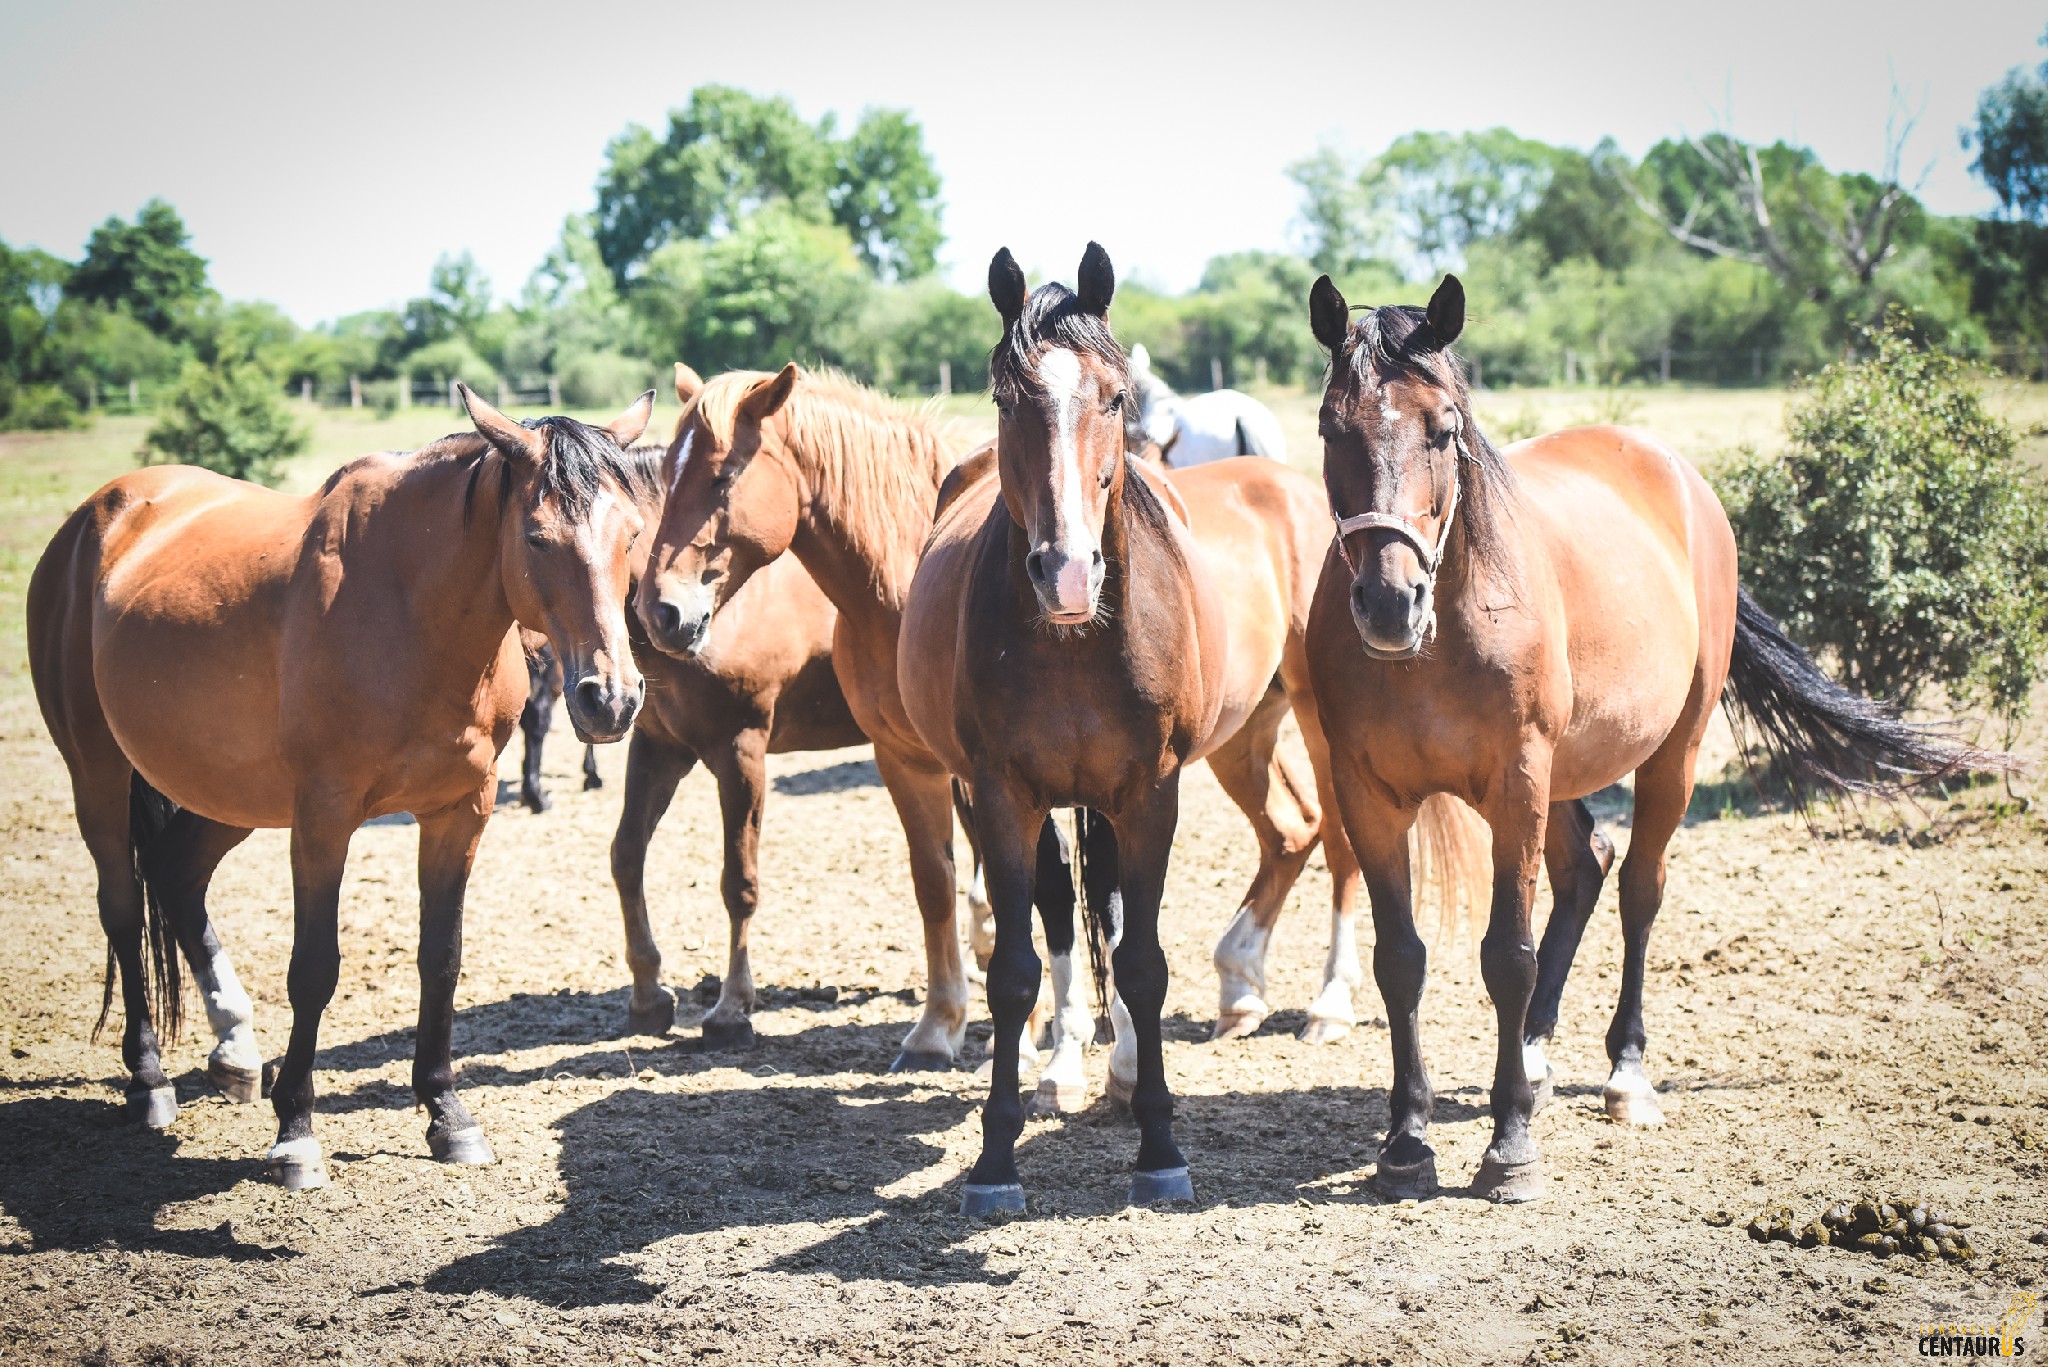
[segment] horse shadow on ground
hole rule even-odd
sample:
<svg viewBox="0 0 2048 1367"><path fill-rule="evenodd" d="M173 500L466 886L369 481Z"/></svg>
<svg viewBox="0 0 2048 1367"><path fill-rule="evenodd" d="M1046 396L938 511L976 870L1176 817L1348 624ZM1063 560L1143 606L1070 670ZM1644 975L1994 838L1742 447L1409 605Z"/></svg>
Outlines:
<svg viewBox="0 0 2048 1367"><path fill-rule="evenodd" d="M773 791L779 795L804 796L826 794L882 785L878 770L873 758L863 758L777 776L772 781Z"/></svg>
<svg viewBox="0 0 2048 1367"><path fill-rule="evenodd" d="M177 1136L127 1121L116 1101L43 1096L0 1102L0 1149L15 1156L0 1166L0 1206L29 1236L28 1246L0 1244L0 1254L113 1248L237 1262L299 1256L294 1250L261 1246L238 1240L229 1224L203 1230L161 1229L156 1222L162 1208L224 1192L251 1176L250 1162L180 1155Z"/></svg>
<svg viewBox="0 0 2048 1367"><path fill-rule="evenodd" d="M1012 1280L966 1244L984 1226L957 1216L960 1178L910 1195L897 1194L946 1158L942 1136L981 1109L985 1088L934 1091L928 1079L882 1075L853 1086L814 1080L811 1058L855 1049L873 1067L874 1032L838 1024L764 1042L741 1066L775 1066L787 1081L718 1092L629 1087L578 1109L556 1122L566 1200L551 1220L514 1231L488 1250L459 1258L425 1279L424 1289L450 1295L488 1289L565 1308L652 1302L667 1288L630 1265L636 1256L665 1240L737 1229L815 1222L831 1231L817 1242L762 1262L743 1247L667 1251L688 1272L712 1278L770 1271L921 1285ZM1179 1098L1175 1124L1204 1206L1291 1205L1306 1194L1328 1200L1374 1200L1365 1185L1388 1119L1384 1088L1324 1087L1287 1092ZM1104 1216L1122 1209L1137 1141L1128 1117L1100 1102L1080 1114L1029 1129L1017 1152L1033 1215ZM1467 1087L1438 1097L1437 1121L1469 1120L1486 1114L1483 1090ZM704 1057L676 1047L640 1059L659 1075L697 1071ZM1355 1182L1330 1184L1332 1173L1351 1173ZM889 1046L900 1025L880 1027Z"/></svg>

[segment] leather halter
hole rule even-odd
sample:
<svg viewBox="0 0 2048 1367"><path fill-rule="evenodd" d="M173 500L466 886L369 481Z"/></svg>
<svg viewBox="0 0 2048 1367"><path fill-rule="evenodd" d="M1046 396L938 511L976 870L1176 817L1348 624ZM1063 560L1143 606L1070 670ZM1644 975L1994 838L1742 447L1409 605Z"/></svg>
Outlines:
<svg viewBox="0 0 2048 1367"><path fill-rule="evenodd" d="M1331 509L1336 528L1336 548L1355 580L1359 571L1346 545L1346 538L1359 531L1373 529L1386 531L1409 544L1415 551L1432 592L1431 608L1420 638L1420 644L1427 644L1434 636L1438 625L1434 590L1435 582L1456 516L1462 484L1458 463L1468 457L1461 429L1455 438L1456 456L1453 463L1451 491L1434 546L1427 544L1413 521L1406 515L1374 510L1346 517Z"/></svg>

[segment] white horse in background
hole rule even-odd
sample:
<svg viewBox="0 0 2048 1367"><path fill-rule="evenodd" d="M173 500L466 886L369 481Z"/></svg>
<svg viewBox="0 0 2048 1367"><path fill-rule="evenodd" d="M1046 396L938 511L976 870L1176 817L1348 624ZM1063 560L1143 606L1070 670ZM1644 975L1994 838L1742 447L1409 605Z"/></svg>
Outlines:
<svg viewBox="0 0 2048 1367"><path fill-rule="evenodd" d="M1239 391L1223 389L1183 398L1153 373L1147 349L1140 343L1128 356L1132 391L1137 401L1127 409L1127 444L1134 453L1155 445L1168 467L1182 468L1240 455L1260 455L1285 462L1285 440L1276 417L1262 403Z"/></svg>

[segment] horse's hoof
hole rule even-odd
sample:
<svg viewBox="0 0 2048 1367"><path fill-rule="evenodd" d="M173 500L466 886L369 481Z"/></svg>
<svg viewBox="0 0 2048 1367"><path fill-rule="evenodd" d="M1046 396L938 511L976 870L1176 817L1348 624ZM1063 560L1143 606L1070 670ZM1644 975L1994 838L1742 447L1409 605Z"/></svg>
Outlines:
<svg viewBox="0 0 2048 1367"><path fill-rule="evenodd" d="M549 810L552 805L551 800L542 792L535 791L522 793L522 803L532 814L542 814Z"/></svg>
<svg viewBox="0 0 2048 1367"><path fill-rule="evenodd" d="M430 1151L435 1160L448 1164L478 1166L495 1163L495 1156L481 1127L473 1125L450 1133L431 1126L427 1135Z"/></svg>
<svg viewBox="0 0 2048 1367"><path fill-rule="evenodd" d="M1495 1203L1514 1204L1531 1202L1541 1199L1545 1193L1545 1180L1540 1159L1533 1159L1517 1163L1503 1163L1486 1157L1472 1186L1475 1194Z"/></svg>
<svg viewBox="0 0 2048 1367"><path fill-rule="evenodd" d="M252 1104L258 1101L263 1091L261 1070L236 1066L218 1058L210 1058L206 1070L209 1081L229 1103L240 1105Z"/></svg>
<svg viewBox="0 0 2048 1367"><path fill-rule="evenodd" d="M1384 1197L1391 1200L1428 1199L1439 1191L1434 1151L1426 1151L1422 1158L1410 1164L1392 1163L1383 1155L1378 1163L1372 1186Z"/></svg>
<svg viewBox="0 0 2048 1367"><path fill-rule="evenodd" d="M127 1093L124 1098L124 1110L128 1117L151 1129L164 1129L175 1123L179 1110L175 1089L172 1085L167 1084L157 1088Z"/></svg>
<svg viewBox="0 0 2048 1367"><path fill-rule="evenodd" d="M706 1051L741 1051L755 1048L757 1037L750 1020L743 1018L737 1021L722 1021L706 1017L701 1026L702 1047Z"/></svg>
<svg viewBox="0 0 2048 1367"><path fill-rule="evenodd" d="M1096 1017L1093 1041L1094 1045L1112 1045L1115 1041L1114 1024L1110 1015L1103 1014Z"/></svg>
<svg viewBox="0 0 2048 1367"><path fill-rule="evenodd" d="M1623 1090L1610 1088L1602 1094L1607 1117L1616 1123L1637 1126L1657 1126L1665 1123L1665 1117L1653 1091L1646 1088L1639 1090Z"/></svg>
<svg viewBox="0 0 2048 1367"><path fill-rule="evenodd" d="M984 1217L1000 1211L1024 1212L1026 1206L1025 1197L1020 1184L980 1185L971 1183L964 1186L960 1209L961 1216L971 1218Z"/></svg>
<svg viewBox="0 0 2048 1367"><path fill-rule="evenodd" d="M1302 1043L1310 1045L1323 1045L1336 1042L1347 1036L1353 1029L1353 1022L1331 1017L1310 1016L1298 1037Z"/></svg>
<svg viewBox="0 0 2048 1367"><path fill-rule="evenodd" d="M1554 1086L1555 1070L1547 1067L1544 1074L1532 1082L1533 1101L1531 1115L1542 1110L1554 1100Z"/></svg>
<svg viewBox="0 0 2048 1367"><path fill-rule="evenodd" d="M936 1051L904 1050L893 1061L889 1070L892 1073L942 1071L952 1071L955 1060L948 1054Z"/></svg>
<svg viewBox="0 0 2048 1367"><path fill-rule="evenodd" d="M1151 1172L1138 1172L1134 1174L1128 1196L1128 1204L1135 1206L1146 1206L1169 1201L1193 1202L1195 1198L1188 1167L1182 1166Z"/></svg>
<svg viewBox="0 0 2048 1367"><path fill-rule="evenodd" d="M1129 1115L1135 1090L1135 1079L1128 1080L1121 1078L1113 1069L1107 1074L1104 1097L1113 1114Z"/></svg>
<svg viewBox="0 0 2048 1367"><path fill-rule="evenodd" d="M1258 1030L1266 1018L1266 1013L1238 1010L1221 1013L1212 1029L1212 1041L1240 1038L1250 1035Z"/></svg>
<svg viewBox="0 0 2048 1367"><path fill-rule="evenodd" d="M627 1025L630 1033L639 1035L662 1036L668 1034L675 1021L677 1007L675 993L665 986L657 986L655 999L651 1005L637 1005L629 999Z"/></svg>
<svg viewBox="0 0 2048 1367"><path fill-rule="evenodd" d="M603 788L604 782L601 776L595 773L589 773L584 776L582 785L583 791L595 791Z"/></svg>
<svg viewBox="0 0 2048 1367"><path fill-rule="evenodd" d="M328 1183L328 1175L322 1150L316 1139L307 1138L276 1143L265 1158L268 1176L287 1190L294 1191L325 1187Z"/></svg>
<svg viewBox="0 0 2048 1367"><path fill-rule="evenodd" d="M1041 1078L1027 1108L1027 1115L1033 1118L1041 1118L1079 1112L1085 1107L1087 1099L1086 1081L1059 1081L1049 1078Z"/></svg>

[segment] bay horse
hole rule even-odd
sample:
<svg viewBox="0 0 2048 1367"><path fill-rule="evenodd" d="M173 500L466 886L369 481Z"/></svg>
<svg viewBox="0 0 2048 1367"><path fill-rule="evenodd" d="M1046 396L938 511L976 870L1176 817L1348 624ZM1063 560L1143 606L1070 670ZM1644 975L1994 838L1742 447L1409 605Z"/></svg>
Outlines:
<svg viewBox="0 0 2048 1367"><path fill-rule="evenodd" d="M1310 668L1334 754L1339 807L1364 871L1375 924L1374 972L1387 1007L1394 1063L1389 1126L1375 1181L1387 1197L1423 1197L1436 1191L1435 1155L1425 1139L1433 1101L1417 1025L1427 952L1414 927L1404 826L1428 796L1452 792L1477 808L1492 828L1493 889L1480 966L1499 1024L1491 1102L1494 1130L1473 1189L1496 1202L1539 1198L1544 1179L1529 1117L1552 1072L1543 1057L1571 962L1613 856L1583 799L1634 774L1632 837L1619 874L1624 960L1619 1003L1606 1039L1612 1070L1603 1092L1607 1114L1620 1123L1657 1124L1662 1114L1645 1070L1642 999L1647 943L1662 897L1668 845L1689 805L1699 744L1717 703L1756 731L1802 786L1893 793L1919 778L2013 762L1957 743L1829 680L1740 587L1734 533L1712 489L1687 461L1643 432L1609 426L1567 430L1497 450L1478 428L1453 344L1464 328L1464 288L1447 275L1426 308L1376 307L1353 325L1343 296L1325 275L1310 293L1311 330L1332 357L1320 419L1329 506L1337 520L1307 629ZM1539 860L1546 865L1556 898L1539 950L1531 944L1531 905Z"/></svg>
<svg viewBox="0 0 2048 1367"><path fill-rule="evenodd" d="M312 1127L318 1022L338 982L338 895L351 836L367 819L410 812L420 826L420 1005L412 1079L434 1158L459 1164L493 1161L484 1132L455 1090L450 1041L466 879L496 796L496 766L529 691L517 623L542 631L565 666L569 717L580 738L602 744L622 737L638 711L643 687L626 639L629 547L642 528L622 450L641 434L652 410L651 390L604 429L558 416L514 422L462 389L474 428L413 453L368 455L341 468L316 493L298 498L188 466L151 467L114 479L69 516L37 564L27 600L31 671L44 719L71 773L77 822L98 872L100 917L109 940L108 1001L119 970L128 1112L154 1127L176 1119L176 1095L162 1067L155 1015L174 1039L180 1018L179 946L190 959L220 1041L207 1070L233 1100L255 1100L260 1070L244 994L206 916L205 891L217 863L256 827L290 828L295 931L288 982L294 1024L271 1094L280 1129L266 1168L291 1190L325 1183L325 1159Z"/></svg>
<svg viewBox="0 0 2048 1367"><path fill-rule="evenodd" d="M1166 982L1156 923L1185 765L1204 759L1260 835L1260 873L1216 959L1244 937L1263 937L1319 839L1341 900L1357 885L1347 841L1276 745L1280 723L1294 707L1318 788L1329 773L1322 731L1307 675L1303 633L1327 527L1321 494L1311 479L1267 459L1226 460L1168 476L1126 453L1122 409L1133 400L1126 360L1107 323L1115 276L1106 252L1090 243L1074 291L1054 282L1031 293L1007 250L992 261L988 287L1005 329L991 360L999 437L953 473L907 605L897 666L909 715L933 752L968 785L997 933L987 978L997 1040L982 1158L969 1178L965 1210L1022 1207L1012 1148L1023 1116L1009 1046L1035 997L1039 965L1030 944L1029 907L1037 882L1032 839L1053 807L1083 808L1082 869L1102 869L1121 895L1121 925L1108 927L1118 992L1111 1092L1128 1097L1142 1133L1134 1202L1190 1196L1186 1167L1172 1141L1158 1025ZM1055 1014L1064 1023L1072 1009L1072 975L1054 964ZM1085 1011L1060 1038L1084 1040Z"/></svg>
<svg viewBox="0 0 2048 1367"><path fill-rule="evenodd" d="M876 746L877 766L903 824L924 931L929 985L926 1004L894 1063L898 1069L951 1067L966 1031L967 981L957 939L949 774L902 709L897 650L903 603L945 480L968 450L946 425L836 375L807 373L792 364L776 375L738 372L713 378L686 404L664 472L665 504L634 601L641 624L656 648L685 658L705 642L717 614L766 567L790 550L838 610L831 661L856 722ZM1216 954L1223 987L1218 1034L1247 1033L1266 1018L1264 954L1274 925L1325 824L1309 778L1272 750L1289 698L1262 698L1244 743L1221 758L1217 773L1254 825L1261 848L1260 868ZM1260 502L1275 555L1293 555L1303 568L1247 596L1248 612L1268 610L1262 640L1271 680L1288 648L1297 662L1323 523L1313 485ZM1357 882L1340 840L1332 846L1333 932L1324 985L1303 1035L1312 1042L1339 1036L1353 1024L1352 991L1363 979L1352 934ZM1442 868L1457 867L1455 852L1472 843L1449 804L1432 804L1420 825ZM1041 1108L1072 1108L1081 1085L1078 1053L1068 1067L1055 1042L1061 1069L1048 1068ZM1056 831L1041 840L1048 877L1058 862ZM1295 701L1309 700L1304 669L1296 670ZM1055 951L1055 997L1064 970Z"/></svg>
<svg viewBox="0 0 2048 1367"><path fill-rule="evenodd" d="M520 800L528 810L538 815L549 810L552 804L543 784L542 768L545 739L551 727L554 707L564 694L563 671L544 635L522 628L520 634L528 671L528 697L520 715L519 726L523 741ZM603 785L596 761L594 746L585 745L582 766L584 791L601 789Z"/></svg>
<svg viewBox="0 0 2048 1367"><path fill-rule="evenodd" d="M681 780L701 760L717 782L724 845L721 891L730 926L728 965L717 1001L701 1022L702 1041L708 1049L747 1048L755 1039L750 1017L756 1003L748 935L759 900L759 847L768 785L767 754L835 749L865 742L832 666L832 646L838 613L797 558L785 555L767 565L736 592L701 638L676 655L657 648L631 614L634 657L648 686L628 747L623 802L610 860L625 925L627 956L633 977L628 1026L639 1033L664 1034L674 1023L677 998L660 980L661 956L649 926L644 877L648 846ZM634 456L650 463L640 512L650 527L659 524L668 482L659 474L671 448L635 448ZM676 395L687 411L704 385L692 369L678 362L675 371ZM635 580L643 578L653 537L635 548Z"/></svg>

